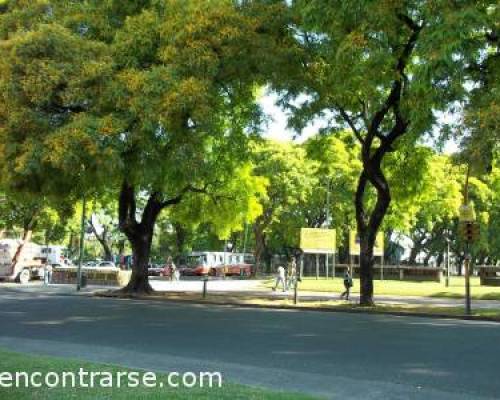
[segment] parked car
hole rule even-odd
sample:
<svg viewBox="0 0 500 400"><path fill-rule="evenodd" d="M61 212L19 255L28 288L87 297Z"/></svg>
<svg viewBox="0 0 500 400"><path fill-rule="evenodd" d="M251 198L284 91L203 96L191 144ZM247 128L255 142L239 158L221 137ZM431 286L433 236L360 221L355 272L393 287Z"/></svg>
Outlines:
<svg viewBox="0 0 500 400"><path fill-rule="evenodd" d="M100 269L118 269L114 262L108 261L102 261L98 263L96 267Z"/></svg>
<svg viewBox="0 0 500 400"><path fill-rule="evenodd" d="M98 265L98 262L94 261L89 261L87 262L82 266L90 268L95 267Z"/></svg>
<svg viewBox="0 0 500 400"><path fill-rule="evenodd" d="M151 276L163 276L162 274L164 270L164 269L162 266L154 264L152 264L148 266L148 275Z"/></svg>

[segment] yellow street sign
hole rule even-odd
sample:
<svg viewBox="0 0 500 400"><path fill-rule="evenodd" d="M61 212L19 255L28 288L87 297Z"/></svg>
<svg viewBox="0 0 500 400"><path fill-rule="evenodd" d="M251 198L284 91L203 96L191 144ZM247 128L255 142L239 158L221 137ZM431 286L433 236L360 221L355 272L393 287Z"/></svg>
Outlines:
<svg viewBox="0 0 500 400"><path fill-rule="evenodd" d="M359 236L355 230L351 230L349 240L349 249L350 255L360 255L360 240ZM380 257L384 255L384 232L379 232L376 237L375 244L373 250L373 255L376 256L380 256Z"/></svg>
<svg viewBox="0 0 500 400"><path fill-rule="evenodd" d="M335 229L306 228L301 228L300 235L300 247L304 253L323 254L336 254L336 233Z"/></svg>

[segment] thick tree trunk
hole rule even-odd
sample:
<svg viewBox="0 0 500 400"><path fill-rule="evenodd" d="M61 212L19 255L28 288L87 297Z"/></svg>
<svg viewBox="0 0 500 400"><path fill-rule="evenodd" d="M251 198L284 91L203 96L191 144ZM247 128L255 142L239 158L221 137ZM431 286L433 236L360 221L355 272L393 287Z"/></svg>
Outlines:
<svg viewBox="0 0 500 400"><path fill-rule="evenodd" d="M155 224L160 213L164 208L178 204L182 199L185 193L189 191L194 191L200 193L205 193L205 189L198 189L188 186L181 190L178 195L167 200L162 199L162 193L158 192L152 192L143 211L141 221L136 220L136 212L135 188L125 180L120 193L119 202L119 222L120 230L125 233L132 246L133 256L132 274L129 283L121 291L125 293L141 294L142 293L152 293L153 289L149 283L148 268L150 254Z"/></svg>
<svg viewBox="0 0 500 400"><path fill-rule="evenodd" d="M151 226L138 228L136 233L130 236L129 240L131 244L133 253L133 262L131 278L127 286L122 289L123 292L130 293L144 293L148 294L154 291L149 282L148 269L154 224Z"/></svg>
<svg viewBox="0 0 500 400"><path fill-rule="evenodd" d="M367 306L374 306L373 294L374 292L373 279L373 273L374 263L373 250L378 232L391 201L390 191L385 177L380 167L380 162L371 160L365 161L364 170L360 177L357 188L355 201L358 232L360 239L360 305ZM376 188L377 198L376 204L369 215L366 211L364 203L364 198L368 182Z"/></svg>
<svg viewBox="0 0 500 400"><path fill-rule="evenodd" d="M136 215L135 188L126 182L122 185L119 201L119 222L120 228L126 235L132 247L133 257L132 274L129 283L120 291L125 293L140 294L148 294L154 291L149 283L148 270L148 265L155 223L159 214L164 206L161 201L157 192L150 195L142 216L141 222L137 222Z"/></svg>
<svg viewBox="0 0 500 400"><path fill-rule="evenodd" d="M366 236L370 234L368 232L360 233L360 305L370 306L374 304L373 297L374 290L373 281L373 264L374 266L373 247L375 241L370 241Z"/></svg>

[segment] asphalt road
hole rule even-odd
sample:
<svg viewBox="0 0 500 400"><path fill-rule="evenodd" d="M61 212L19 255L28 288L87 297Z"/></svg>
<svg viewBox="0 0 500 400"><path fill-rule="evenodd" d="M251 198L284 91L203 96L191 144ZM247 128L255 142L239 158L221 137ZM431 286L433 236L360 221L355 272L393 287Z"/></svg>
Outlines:
<svg viewBox="0 0 500 400"><path fill-rule="evenodd" d="M301 391L329 398L352 399L475 399L500 398L500 324L491 323L357 314L265 310L158 302L91 298L83 296L65 296L0 288L0 347L33 353L46 354L111 363L157 371L221 371L225 380L289 391Z"/></svg>

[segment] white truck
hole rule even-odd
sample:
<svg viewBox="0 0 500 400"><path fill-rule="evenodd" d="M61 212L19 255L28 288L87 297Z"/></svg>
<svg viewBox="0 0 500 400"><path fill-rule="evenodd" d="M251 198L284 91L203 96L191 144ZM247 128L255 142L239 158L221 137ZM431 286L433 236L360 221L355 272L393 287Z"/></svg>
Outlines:
<svg viewBox="0 0 500 400"><path fill-rule="evenodd" d="M66 249L64 246L50 245L41 247L40 252L40 256L42 263L51 265L54 267L71 266L71 263L64 254Z"/></svg>
<svg viewBox="0 0 500 400"><path fill-rule="evenodd" d="M45 269L40 256L40 246L32 242L23 243L22 240L12 239L2 239L0 242L0 280L15 281L23 284L28 283L31 279L36 278L42 279L44 276Z"/></svg>

